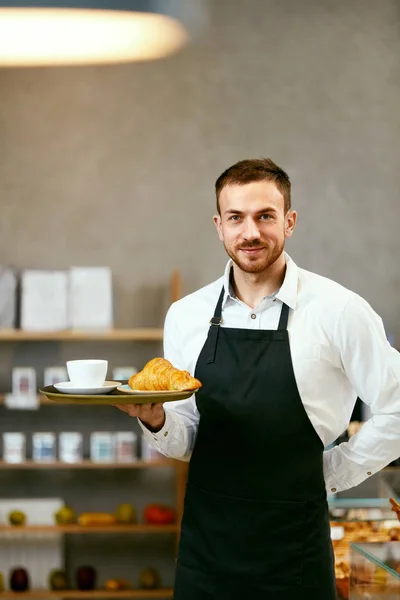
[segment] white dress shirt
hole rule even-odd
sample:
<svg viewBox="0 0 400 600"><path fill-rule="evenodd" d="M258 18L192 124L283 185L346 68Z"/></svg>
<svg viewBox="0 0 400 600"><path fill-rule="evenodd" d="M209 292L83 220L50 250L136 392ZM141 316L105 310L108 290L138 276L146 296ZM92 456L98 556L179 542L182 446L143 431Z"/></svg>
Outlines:
<svg viewBox="0 0 400 600"><path fill-rule="evenodd" d="M324 452L324 474L328 494L355 486L400 456L400 354L388 343L381 319L364 299L333 281L297 267L286 253L287 267L284 282L275 296L265 298L253 309L236 298L229 284L229 274L233 262L228 261L223 277L172 304L166 316L164 334L164 356L176 367L194 374L197 360L208 333L210 319L213 315L222 286L226 289L222 313L223 327L277 330L283 302L290 307L288 328L294 373L300 396L307 414L316 432L326 448L346 430L358 395L370 407L371 417L349 441ZM144 434L152 445L161 453L176 459L189 460L195 443L199 418L194 396L187 400L164 404L167 419L161 431L153 434L141 424Z"/></svg>

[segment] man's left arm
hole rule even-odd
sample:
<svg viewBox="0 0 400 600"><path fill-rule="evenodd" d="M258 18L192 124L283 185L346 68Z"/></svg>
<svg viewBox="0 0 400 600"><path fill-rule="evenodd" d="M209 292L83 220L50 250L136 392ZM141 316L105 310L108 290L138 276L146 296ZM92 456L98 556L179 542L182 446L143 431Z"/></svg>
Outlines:
<svg viewBox="0 0 400 600"><path fill-rule="evenodd" d="M372 416L349 441L341 444L324 453L324 470L327 492L332 493L356 486L400 456L400 353L391 347L387 339L381 318L375 313L368 303L356 294L352 294L343 310L338 321L335 333L335 342L340 352L343 369L357 395L370 407Z"/></svg>

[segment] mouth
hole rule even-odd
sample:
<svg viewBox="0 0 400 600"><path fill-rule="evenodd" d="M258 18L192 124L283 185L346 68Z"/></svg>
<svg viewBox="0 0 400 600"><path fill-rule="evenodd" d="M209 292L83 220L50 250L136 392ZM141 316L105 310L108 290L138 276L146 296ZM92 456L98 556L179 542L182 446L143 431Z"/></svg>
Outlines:
<svg viewBox="0 0 400 600"><path fill-rule="evenodd" d="M264 249L264 247L259 247L245 248L247 247L239 249L243 252L248 255L255 255L262 252Z"/></svg>

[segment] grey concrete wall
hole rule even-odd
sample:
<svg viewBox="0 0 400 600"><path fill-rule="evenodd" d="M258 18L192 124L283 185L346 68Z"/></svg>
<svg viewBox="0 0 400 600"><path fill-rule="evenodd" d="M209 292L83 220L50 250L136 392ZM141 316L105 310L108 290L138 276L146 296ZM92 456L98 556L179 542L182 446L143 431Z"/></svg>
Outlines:
<svg viewBox="0 0 400 600"><path fill-rule="evenodd" d="M400 337L399 315L400 275L397 267L400 170L400 74L400 9L397 0L220 0L210 3L212 18L208 30L195 44L167 60L148 64L89 68L0 70L0 263L12 263L18 267L64 267L75 265L111 265L114 275L116 294L116 323L120 326L159 324L163 316L150 299L165 284L173 267L181 270L186 293L219 276L226 259L211 222L214 206L213 183L222 170L243 157L271 156L292 176L294 205L300 213L297 232L288 249L300 265L336 279L365 296L382 316L388 328Z"/></svg>

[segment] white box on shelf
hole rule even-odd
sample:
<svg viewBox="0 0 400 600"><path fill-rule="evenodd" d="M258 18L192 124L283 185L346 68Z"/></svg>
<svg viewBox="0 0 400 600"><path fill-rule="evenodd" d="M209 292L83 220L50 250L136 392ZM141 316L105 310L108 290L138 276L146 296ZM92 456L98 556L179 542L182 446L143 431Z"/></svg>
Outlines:
<svg viewBox="0 0 400 600"><path fill-rule="evenodd" d="M13 268L7 267L0 267L0 328L13 328L16 326L17 306L17 275Z"/></svg>
<svg viewBox="0 0 400 600"><path fill-rule="evenodd" d="M24 512L26 516L26 525L55 525L54 514L57 510L63 507L65 503L63 499L57 498L9 498L5 499L0 499L0 525L9 524L8 516L10 512L15 510ZM7 535L8 541L12 538ZM17 528L13 531L17 532ZM57 537L60 534L56 533Z"/></svg>
<svg viewBox="0 0 400 600"><path fill-rule="evenodd" d="M34 368L30 367L14 367L12 371L12 392L4 396L4 404L6 408L13 409L38 409L40 405L37 393L36 372Z"/></svg>
<svg viewBox="0 0 400 600"><path fill-rule="evenodd" d="M8 394L4 394L4 404L5 408L15 410L38 410L40 407L40 401L38 395Z"/></svg>
<svg viewBox="0 0 400 600"><path fill-rule="evenodd" d="M77 463L82 462L83 458L83 435L79 432L61 432L59 435L59 457L60 461L68 463Z"/></svg>
<svg viewBox="0 0 400 600"><path fill-rule="evenodd" d="M36 370L32 367L14 367L12 371L12 394L17 396L20 395L37 395L36 374Z"/></svg>
<svg viewBox="0 0 400 600"><path fill-rule="evenodd" d="M91 461L104 463L110 462L114 462L115 458L115 437L114 433L108 432L92 432L90 440L90 453Z"/></svg>
<svg viewBox="0 0 400 600"><path fill-rule="evenodd" d="M34 462L54 462L56 459L56 437L54 433L48 432L36 432L32 434L32 458Z"/></svg>
<svg viewBox="0 0 400 600"><path fill-rule="evenodd" d="M26 458L26 437L24 433L20 432L4 432L3 435L3 458L4 462L11 463L21 463L25 462Z"/></svg>
<svg viewBox="0 0 400 600"><path fill-rule="evenodd" d="M69 291L70 325L73 330L107 330L113 328L113 307L112 278L111 269L107 267L71 267L69 274Z"/></svg>
<svg viewBox="0 0 400 600"><path fill-rule="evenodd" d="M68 271L32 270L27 270L23 272L21 280L21 329L31 331L49 331L64 330L68 328Z"/></svg>
<svg viewBox="0 0 400 600"><path fill-rule="evenodd" d="M137 460L137 436L135 432L131 431L120 431L115 433L115 458L117 462L133 462Z"/></svg>

